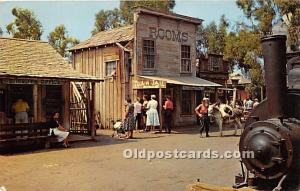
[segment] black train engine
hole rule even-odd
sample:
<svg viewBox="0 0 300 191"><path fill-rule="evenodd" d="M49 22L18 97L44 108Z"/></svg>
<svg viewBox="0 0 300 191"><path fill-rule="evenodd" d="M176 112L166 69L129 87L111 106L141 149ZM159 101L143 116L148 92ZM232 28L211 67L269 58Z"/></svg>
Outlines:
<svg viewBox="0 0 300 191"><path fill-rule="evenodd" d="M251 113L245 124L245 129L240 137L239 148L241 155L242 175L236 177L236 183L233 187L252 186L259 190L300 190L300 57L295 57L287 61L286 54L286 36L282 35L267 36L262 38L262 45L263 49L266 91L266 99L261 102ZM254 157L252 158L243 153L253 152ZM246 171L243 170L245 165Z"/></svg>

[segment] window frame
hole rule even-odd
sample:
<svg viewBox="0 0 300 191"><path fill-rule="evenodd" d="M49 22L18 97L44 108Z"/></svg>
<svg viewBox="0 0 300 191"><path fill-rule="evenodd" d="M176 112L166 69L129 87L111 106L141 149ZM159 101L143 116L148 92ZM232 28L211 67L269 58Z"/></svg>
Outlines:
<svg viewBox="0 0 300 191"><path fill-rule="evenodd" d="M211 57L210 56L209 61L210 71L215 72L220 72L222 59L219 57L213 57L215 56ZM217 67L213 64L216 63L218 64ZM217 59L217 62L214 62L212 61L216 61ZM217 70L214 69L217 68Z"/></svg>
<svg viewBox="0 0 300 191"><path fill-rule="evenodd" d="M192 73L192 60L191 49L191 45L187 44L181 44L180 47L180 71L181 73L185 73L189 74ZM189 58L183 58L182 55L183 46L188 47L189 47ZM183 70L183 60L188 61L189 61L189 71L185 70Z"/></svg>
<svg viewBox="0 0 300 191"><path fill-rule="evenodd" d="M113 63L115 63L115 67L114 70L118 69L117 68L117 64L118 60L106 60L105 62L104 60L105 66L105 75L106 77L110 77L114 75L112 75L112 70L110 74L107 73L107 63L115 62Z"/></svg>
<svg viewBox="0 0 300 191"><path fill-rule="evenodd" d="M142 66L143 70L149 70L151 71L156 70L157 64L157 55L156 40L153 38L142 38L142 57L141 55L142 61ZM144 46L144 41L153 41L153 43L154 53L150 56L154 56L154 64L153 68L151 68L145 67L145 58L144 60L146 53L145 55Z"/></svg>

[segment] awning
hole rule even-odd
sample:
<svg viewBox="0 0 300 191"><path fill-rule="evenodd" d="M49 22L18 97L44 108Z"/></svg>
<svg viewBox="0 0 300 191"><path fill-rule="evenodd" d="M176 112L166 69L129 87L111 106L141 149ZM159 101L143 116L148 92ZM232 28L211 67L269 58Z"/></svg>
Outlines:
<svg viewBox="0 0 300 191"><path fill-rule="evenodd" d="M185 86L204 87L221 87L222 85L206 80L193 76L183 76L179 77L165 76L139 76L137 77L148 79L150 80L161 81L165 82L169 84L173 84Z"/></svg>

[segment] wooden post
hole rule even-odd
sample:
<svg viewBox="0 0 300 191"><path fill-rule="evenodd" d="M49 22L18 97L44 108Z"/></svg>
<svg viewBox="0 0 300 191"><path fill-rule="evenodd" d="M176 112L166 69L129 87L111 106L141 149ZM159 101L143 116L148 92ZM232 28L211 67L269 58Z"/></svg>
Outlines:
<svg viewBox="0 0 300 191"><path fill-rule="evenodd" d="M89 120L91 120L90 124L91 134L92 139L95 139L96 134L95 123L95 82L92 82L91 85L91 92L92 90L91 94L90 109L90 115L91 119Z"/></svg>
<svg viewBox="0 0 300 191"><path fill-rule="evenodd" d="M232 105L233 103L232 107L235 108L236 106L237 93L237 89L238 88L234 87L233 92L233 101Z"/></svg>
<svg viewBox="0 0 300 191"><path fill-rule="evenodd" d="M63 116L64 121L63 123L65 128L69 129L71 128L70 121L70 82L68 81L66 82L64 82L62 86L63 102L64 103L63 106L63 112L64 118Z"/></svg>
<svg viewBox="0 0 300 191"><path fill-rule="evenodd" d="M162 115L163 105L162 101L163 103L163 94L162 96L163 93L162 88L159 88L159 109L160 123L160 132L162 132L163 126L163 116Z"/></svg>
<svg viewBox="0 0 300 191"><path fill-rule="evenodd" d="M38 104L39 106L38 101L38 85L33 85L33 121L31 122L37 122L38 120Z"/></svg>

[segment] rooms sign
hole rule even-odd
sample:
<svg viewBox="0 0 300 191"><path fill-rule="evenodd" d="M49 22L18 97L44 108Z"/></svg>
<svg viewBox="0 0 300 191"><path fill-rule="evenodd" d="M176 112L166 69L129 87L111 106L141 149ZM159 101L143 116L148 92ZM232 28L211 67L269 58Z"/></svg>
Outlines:
<svg viewBox="0 0 300 191"><path fill-rule="evenodd" d="M162 40L167 39L165 40L180 42L187 42L188 40L188 33L179 31L176 30L176 31L168 29L159 28L153 27L149 27L149 37L153 38L158 39L158 38Z"/></svg>

